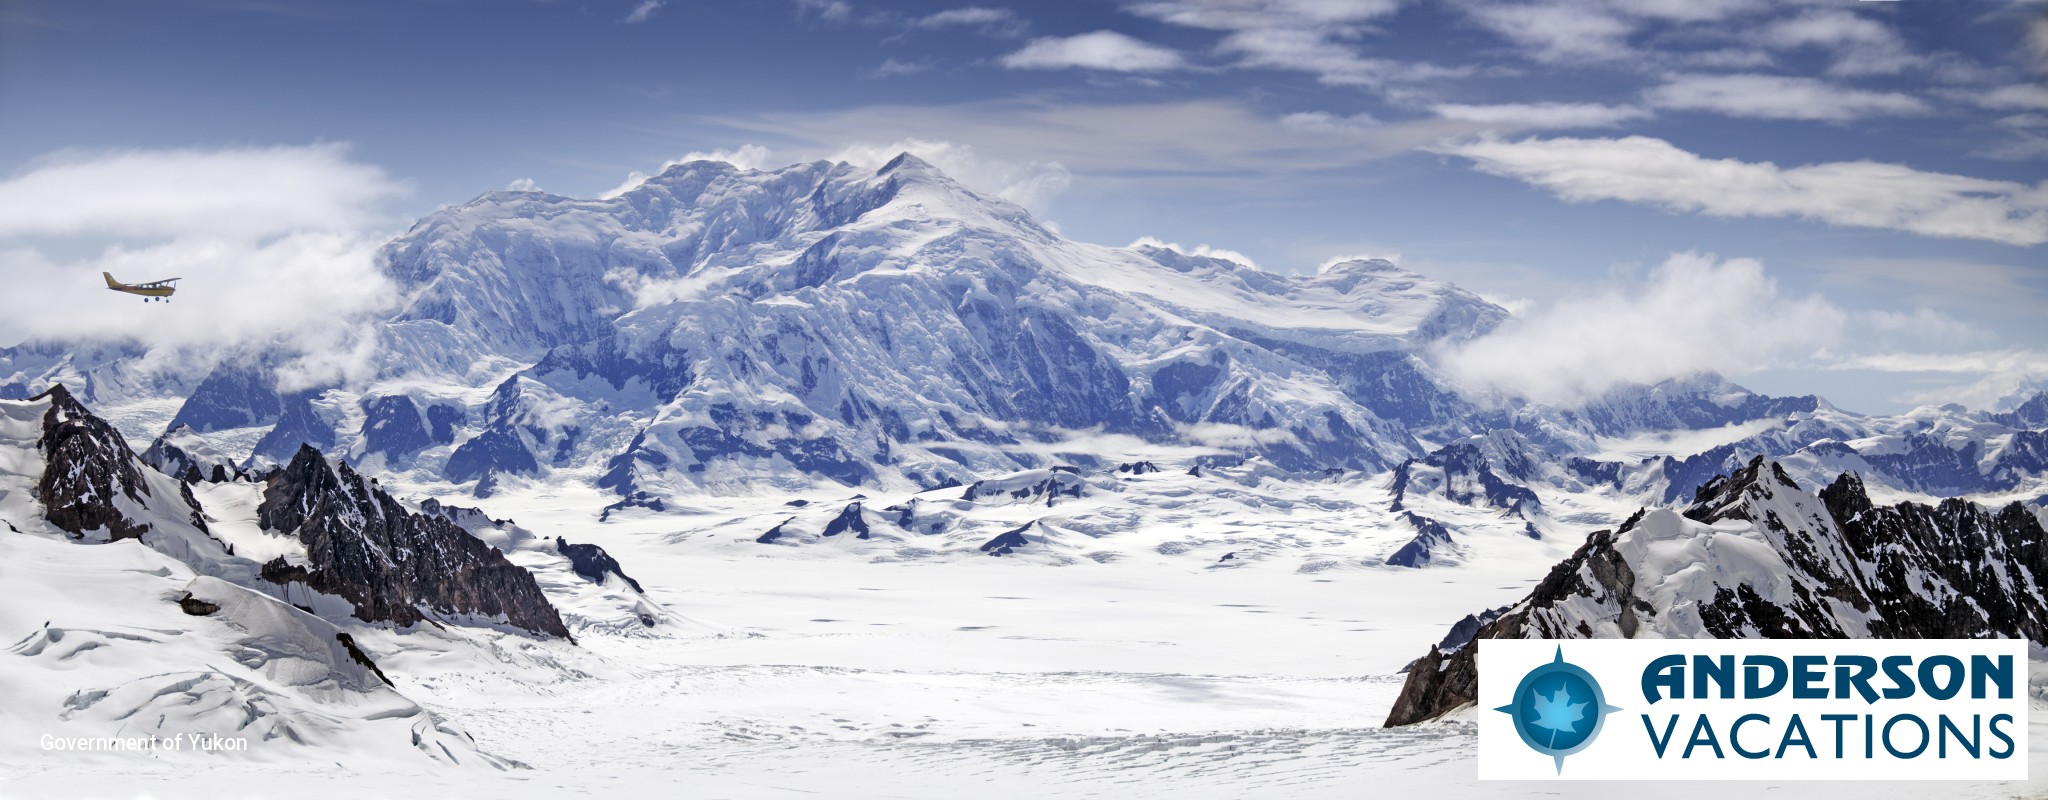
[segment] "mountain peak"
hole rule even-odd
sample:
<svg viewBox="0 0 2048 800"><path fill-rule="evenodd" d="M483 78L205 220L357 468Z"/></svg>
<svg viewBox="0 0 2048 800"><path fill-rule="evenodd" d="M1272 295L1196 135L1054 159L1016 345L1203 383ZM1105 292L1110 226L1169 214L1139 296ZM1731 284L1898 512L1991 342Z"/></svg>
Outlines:
<svg viewBox="0 0 2048 800"><path fill-rule="evenodd" d="M877 171L877 175L887 175L901 171L911 171L931 173L943 177L943 173L928 162L904 150L894 157Z"/></svg>

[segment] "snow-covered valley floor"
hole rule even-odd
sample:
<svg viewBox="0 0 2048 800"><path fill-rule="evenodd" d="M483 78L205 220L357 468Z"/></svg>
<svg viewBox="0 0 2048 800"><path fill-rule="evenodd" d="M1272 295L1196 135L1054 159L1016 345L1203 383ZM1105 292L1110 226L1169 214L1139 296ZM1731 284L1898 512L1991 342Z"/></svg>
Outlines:
<svg viewBox="0 0 2048 800"><path fill-rule="evenodd" d="M658 603L696 622L659 637L580 632L580 646L496 638L493 659L416 634L377 633L364 642L406 695L474 735L479 749L531 767L499 772L339 751L329 759L91 759L10 741L0 751L0 797L288 797L341 792L368 797L490 798L641 794L698 798L1219 797L1722 797L1750 791L1833 797L2048 797L2048 705L2036 702L2031 784L1525 784L1476 782L1472 724L1457 721L1390 730L1379 728L1400 687L1399 668L1428 649L1460 615L1517 600L1579 537L1524 538L1505 527L1498 541L1473 541L1463 564L1416 569L1361 565L1406 534L1361 522L1357 535L1303 543L1298 551L1221 563L1160 542L1226 537L1205 519L1094 540L1116 556L1048 561L958 554L899 560L902 543L839 538L795 547L755 544L753 537L788 514L779 500L732 499L663 514L633 512L596 522L597 492L555 486L480 504L538 534L603 545ZM1270 514L1256 530L1334 524L1307 505ZM1341 566L1302 570L1325 556ZM1005 510L1029 519L1044 508Z"/></svg>

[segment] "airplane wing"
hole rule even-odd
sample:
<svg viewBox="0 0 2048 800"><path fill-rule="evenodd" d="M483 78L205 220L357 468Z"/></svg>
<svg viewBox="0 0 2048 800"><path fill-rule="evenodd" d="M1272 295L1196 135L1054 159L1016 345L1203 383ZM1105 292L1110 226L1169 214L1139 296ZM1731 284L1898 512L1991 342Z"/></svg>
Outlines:
<svg viewBox="0 0 2048 800"><path fill-rule="evenodd" d="M134 285L138 288L160 288L174 283L182 279L180 278L171 278Z"/></svg>

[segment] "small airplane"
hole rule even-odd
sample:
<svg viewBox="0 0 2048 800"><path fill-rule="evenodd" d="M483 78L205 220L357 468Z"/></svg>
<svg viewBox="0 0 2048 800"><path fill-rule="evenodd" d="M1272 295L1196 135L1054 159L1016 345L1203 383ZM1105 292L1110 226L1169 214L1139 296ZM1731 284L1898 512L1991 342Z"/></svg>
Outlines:
<svg viewBox="0 0 2048 800"><path fill-rule="evenodd" d="M167 302L169 298L176 290L175 283L182 278L173 278L137 284L128 284L117 281L110 273L102 272L109 290L137 295L143 297L145 301L156 300Z"/></svg>

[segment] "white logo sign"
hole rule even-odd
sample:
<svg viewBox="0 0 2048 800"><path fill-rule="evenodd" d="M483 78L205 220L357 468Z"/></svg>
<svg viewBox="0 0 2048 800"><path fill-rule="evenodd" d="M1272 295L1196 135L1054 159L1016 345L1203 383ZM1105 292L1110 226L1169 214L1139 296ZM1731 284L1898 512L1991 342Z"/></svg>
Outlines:
<svg viewBox="0 0 2048 800"><path fill-rule="evenodd" d="M1689 780L1821 779L1826 780L2025 780L2027 776L2028 649L2022 640L1478 640L1480 779Z"/></svg>

